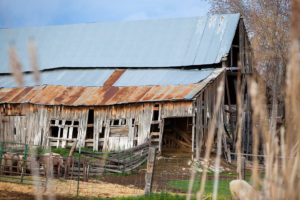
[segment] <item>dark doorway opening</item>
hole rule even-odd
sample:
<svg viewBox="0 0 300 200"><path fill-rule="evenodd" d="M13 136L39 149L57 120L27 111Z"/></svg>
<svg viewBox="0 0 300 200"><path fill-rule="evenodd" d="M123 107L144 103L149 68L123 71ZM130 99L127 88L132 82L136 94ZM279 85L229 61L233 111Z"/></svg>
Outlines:
<svg viewBox="0 0 300 200"><path fill-rule="evenodd" d="M164 126L164 130L162 144L162 154L166 155L171 154L191 153L192 151L192 117L183 117L181 118L165 118L164 121L165 122Z"/></svg>
<svg viewBox="0 0 300 200"><path fill-rule="evenodd" d="M88 124L86 134L86 139L93 139L94 133L94 111L93 109L89 109L88 114Z"/></svg>

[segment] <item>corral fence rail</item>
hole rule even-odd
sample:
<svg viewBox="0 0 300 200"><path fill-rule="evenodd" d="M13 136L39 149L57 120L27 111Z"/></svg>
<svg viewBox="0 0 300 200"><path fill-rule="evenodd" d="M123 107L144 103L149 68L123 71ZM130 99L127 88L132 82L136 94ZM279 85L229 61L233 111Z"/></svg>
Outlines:
<svg viewBox="0 0 300 200"><path fill-rule="evenodd" d="M81 151L77 149L75 151L76 155L74 155L63 157L54 153L49 150L43 152L42 148L38 146L28 146L27 144L23 144L10 142L1 142L0 151L0 181L29 184L33 184L31 176L32 176L32 171L34 171L47 180L48 176L55 177L62 177L66 179L78 179L84 181L88 181L88 176L95 176L107 173L127 173L137 168L147 161L149 147L149 143L145 143L141 145L126 150L114 152L105 152Z"/></svg>
<svg viewBox="0 0 300 200"><path fill-rule="evenodd" d="M63 195L74 195L99 197L137 196L144 195L144 191L146 184L146 174L149 172L146 164L150 148L149 142L127 150L112 152L95 152L85 149L76 149L72 155L63 157L61 156L56 157L55 153L53 153L54 157L50 159L52 153L48 151L48 157L37 146L30 146L23 144L5 142L1 142L0 151L0 181L4 182L8 182L39 185L48 187L49 179L49 174L55 186L55 193ZM192 188L193 196L199 190L201 182L202 171L197 162L188 157L169 156L157 155L154 162L152 184L152 193L157 194L164 193L186 195L188 191L192 170L197 169ZM221 172L219 179L219 185L218 194L229 200L231 196L229 190L229 182L237 177L236 173ZM206 194L211 194L214 181L214 170L208 174L208 179L205 190ZM19 160L13 165L7 161L13 159L5 158L8 154L19 155ZM40 178L38 183L33 181L34 170ZM116 196L106 196L108 191L115 191L110 194ZM31 165L33 161L36 163L35 170ZM45 165L45 160L49 160L48 165ZM54 167L50 171L49 164ZM117 194L118 189L122 192Z"/></svg>
<svg viewBox="0 0 300 200"><path fill-rule="evenodd" d="M29 158L33 156L30 152L29 146L26 144L17 143L11 142L1 142L0 151L0 181L7 182L24 184L33 185L33 179L29 176L32 174L28 173L28 170L41 170L40 169L38 165L38 169L34 169L33 166L29 169L30 163L31 162ZM45 180L42 180L38 183L42 185L45 183ZM42 172L45 174L45 171Z"/></svg>
<svg viewBox="0 0 300 200"><path fill-rule="evenodd" d="M122 173L131 171L135 169L141 165L146 162L148 154L149 148L149 143L145 143L140 145L126 150L114 152L95 152L81 151L81 155L82 155L89 159L90 168L89 173L93 175L94 174L102 173L103 172L107 172Z"/></svg>

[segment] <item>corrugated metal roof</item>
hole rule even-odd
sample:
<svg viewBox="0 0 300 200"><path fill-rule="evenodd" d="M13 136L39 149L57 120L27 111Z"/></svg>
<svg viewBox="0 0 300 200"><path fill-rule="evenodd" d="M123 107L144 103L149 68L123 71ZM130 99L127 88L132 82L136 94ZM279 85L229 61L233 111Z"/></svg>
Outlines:
<svg viewBox="0 0 300 200"><path fill-rule="evenodd" d="M45 71L41 72L41 80L40 85L50 85L73 86L96 86L111 85L119 87L122 86L135 86L158 85L180 85L197 83L206 78L216 69L213 68L209 68L200 70L196 69L187 70L175 69L130 69L124 70L102 69L59 69L51 71ZM0 87L17 87L16 83L11 75L0 75ZM35 86L36 84L31 74L24 74L24 86Z"/></svg>
<svg viewBox="0 0 300 200"><path fill-rule="evenodd" d="M206 17L200 17L173 19L151 20L131 21L81 24L43 27L29 28L5 29L0 29L0 73L9 73L8 58L8 53L9 45L13 43L20 58L24 71L32 71L29 67L28 44L28 39L33 38L36 44L40 70L61 67L159 67L201 65L220 63L222 57L228 53L236 30L240 15L238 14L228 14L226 15L217 15Z"/></svg>
<svg viewBox="0 0 300 200"><path fill-rule="evenodd" d="M210 74L214 71L214 68L207 68L209 69L196 70L198 69L192 70L183 70L169 69L147 70L127 70L116 82L113 86L133 86L156 85L181 85L186 84L197 83L206 78Z"/></svg>
<svg viewBox="0 0 300 200"><path fill-rule="evenodd" d="M226 69L222 68L214 70L209 76L199 83L194 84L174 85L139 86L118 87L116 86L89 87L63 86L55 86L51 85L20 88L0 88L0 103L27 103L47 105L56 105L79 106L91 106L110 105L127 103L140 102L158 101L181 100L188 100L193 98L197 94L211 81L220 75Z"/></svg>
<svg viewBox="0 0 300 200"><path fill-rule="evenodd" d="M90 69L86 70L78 69L58 69L53 71L45 71L40 73L41 82L39 83L42 85L53 85L74 86L103 86L104 82L114 73L114 69ZM0 75L0 87L18 87L15 81L11 75ZM24 74L24 86L35 86L36 84L32 75L30 74Z"/></svg>

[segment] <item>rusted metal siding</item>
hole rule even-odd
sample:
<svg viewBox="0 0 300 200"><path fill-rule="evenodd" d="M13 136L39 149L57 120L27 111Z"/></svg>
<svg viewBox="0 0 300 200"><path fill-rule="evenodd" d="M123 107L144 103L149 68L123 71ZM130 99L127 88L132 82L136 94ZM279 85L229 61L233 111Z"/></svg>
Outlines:
<svg viewBox="0 0 300 200"><path fill-rule="evenodd" d="M216 69L204 80L199 83L182 85L171 85L161 86L163 85L145 86L115 87L109 85L114 83L124 72L123 70L117 71L106 82L105 86L99 87L89 87L55 86L52 85L20 88L0 88L0 103L27 103L45 105L55 105L78 106L100 106L121 104L130 103L152 102L159 101L182 100L188 100L193 98L208 84L224 72L224 69Z"/></svg>
<svg viewBox="0 0 300 200"><path fill-rule="evenodd" d="M19 88L0 88L0 103L28 103L46 105L55 105L78 106L87 106L100 105L98 106L138 102L157 101L180 100L184 99L196 87L195 83L190 85L168 86L149 86L127 87L114 87L110 86L96 87L76 87L54 86L43 86Z"/></svg>
<svg viewBox="0 0 300 200"><path fill-rule="evenodd" d="M117 80L118 82L118 80L123 74L126 70L115 70L111 76L104 82L104 86L112 86Z"/></svg>

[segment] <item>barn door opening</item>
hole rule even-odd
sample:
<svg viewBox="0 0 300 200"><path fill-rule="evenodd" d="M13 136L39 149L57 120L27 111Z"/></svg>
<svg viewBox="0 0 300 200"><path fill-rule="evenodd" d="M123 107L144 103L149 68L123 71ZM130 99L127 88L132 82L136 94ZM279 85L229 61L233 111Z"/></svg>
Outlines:
<svg viewBox="0 0 300 200"><path fill-rule="evenodd" d="M162 154L166 155L183 154L191 153L192 151L192 117L183 117L181 118L165 118L164 131L163 135L162 148Z"/></svg>

